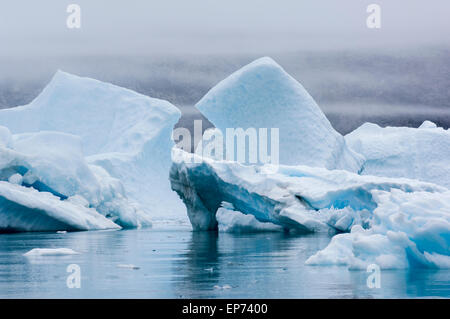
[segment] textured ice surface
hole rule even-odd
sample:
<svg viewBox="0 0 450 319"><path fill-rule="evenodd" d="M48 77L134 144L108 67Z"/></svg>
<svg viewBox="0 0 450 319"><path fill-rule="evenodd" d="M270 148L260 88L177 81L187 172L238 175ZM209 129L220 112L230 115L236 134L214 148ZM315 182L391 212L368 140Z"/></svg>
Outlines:
<svg viewBox="0 0 450 319"><path fill-rule="evenodd" d="M7 204L8 208L2 207L2 219L9 221L0 228L15 230L55 230L56 222L64 222L64 229L79 230L110 228L143 226L150 224L150 220L138 205L127 198L122 183L117 179L110 176L103 168L88 164L83 156L81 141L79 137L66 133L41 131L37 133L27 133L12 135L9 147L0 147L0 180L4 181L3 188L7 187L11 184L11 191L22 192L26 198L22 199L18 196L15 203L22 206L17 207L11 203ZM70 210L73 215L78 206L81 215L88 208L111 219L116 224L108 223L104 225L85 223L81 220L77 225L76 216L70 223L62 217L59 219L55 209L51 214L53 223L46 228L44 214L35 213L32 221L22 220L19 216L25 217L30 215L23 215L24 209L18 207L26 206L27 199L34 197L48 202L50 193L55 198L50 201L57 206L61 206L58 200L66 206L73 206ZM33 209L36 204L41 211L44 206L34 203L28 208ZM40 192L27 192L27 188ZM12 187L13 184L22 187ZM8 200L13 201L11 195ZM48 211L50 206L46 205Z"/></svg>
<svg viewBox="0 0 450 319"><path fill-rule="evenodd" d="M79 253L69 248L35 248L31 250L24 254L24 256L30 257L37 256L61 256L74 255L79 254Z"/></svg>
<svg viewBox="0 0 450 319"><path fill-rule="evenodd" d="M215 86L195 105L225 136L226 128L241 128L245 130L249 128L279 128L279 160L281 164L292 165L306 165L331 169L344 169L355 172L359 170L362 162L360 156L356 154L347 147L345 140L331 125L316 103L303 86L288 74L272 59L266 57L257 60L237 71Z"/></svg>
<svg viewBox="0 0 450 319"><path fill-rule="evenodd" d="M357 152L363 155L366 159L361 173L365 175L372 175L394 177L403 177L416 179L431 182L445 186L450 188L450 131L438 127L432 122L426 121L418 128L396 127L390 127L382 128L376 124L366 123L345 137L348 144Z"/></svg>
<svg viewBox="0 0 450 319"><path fill-rule="evenodd" d="M6 126L15 136L15 142L22 152L39 154L39 147L33 147L34 142L51 143L46 148L49 157L42 157L34 167L38 174L52 190L67 196L78 194L87 199L90 204L97 203L103 214L118 208L118 203L113 201L117 196L118 180L123 186L124 195L138 203L141 209L137 216L138 220L133 220L136 210L131 204L127 213L121 215L129 215L128 219L122 222L126 226L148 225L151 218L176 218L185 219L185 208L170 188L168 177L171 161L170 150L174 144L171 136L173 127L180 117L179 110L168 102L148 97L129 90L88 78L83 78L58 71L52 80L39 96L28 105L0 111L0 125ZM43 132L36 136L27 134L42 131L55 131L75 135L73 142L68 144L51 133ZM10 143L10 135L0 130L0 145ZM109 187L96 183L95 179L107 179ZM85 158L83 165L78 167L80 150ZM75 160L71 156L74 152L78 153ZM56 165L53 170L49 170L50 165ZM66 179L67 175L74 179Z"/></svg>
<svg viewBox="0 0 450 319"><path fill-rule="evenodd" d="M174 148L174 164L171 171L172 186L182 197L191 213L191 222L202 228L216 227L214 215L223 201L231 203L235 209L243 213L255 215L257 219L264 222L268 221L288 227L300 226L310 230L316 230L325 224L324 211L331 209L346 211L372 211L377 205L371 194L371 190L384 190L399 189L409 192L419 191L436 192L445 192L446 188L433 184L406 179L369 176L363 176L342 170L330 170L305 166L280 166L278 172L268 174L265 170L265 166L252 166L242 165L236 162L220 161L215 161L211 159L192 159L196 156Z"/></svg>
<svg viewBox="0 0 450 319"><path fill-rule="evenodd" d="M373 191L372 194L377 205L371 218L371 227L367 230L355 225L350 233L340 234L334 237L328 247L312 256L307 260L307 264L314 265L345 265L351 268L364 269L370 264L376 264L385 269L394 268L422 267L445 268L450 268L450 192L441 193L419 192L410 193L399 190L391 190L390 192L382 191Z"/></svg>
<svg viewBox="0 0 450 319"><path fill-rule="evenodd" d="M217 210L216 217L218 224L218 230L222 232L237 233L247 233L268 232L272 232L283 231L283 228L277 225L270 223L263 223L259 221L252 215L246 215L238 211L234 210L234 208L231 204L227 203L222 203L222 207Z"/></svg>
<svg viewBox="0 0 450 319"><path fill-rule="evenodd" d="M95 209L72 203L66 200L62 200L58 197L46 192L40 192L33 188L13 184L6 182L0 181L0 230L5 231L36 231L77 230L120 229L118 225L104 216L98 213Z"/></svg>
<svg viewBox="0 0 450 319"><path fill-rule="evenodd" d="M268 174L264 166L247 166L232 162L204 159L202 163L193 161L195 155L174 149L174 162L171 172L172 188L176 190L187 206L189 217L194 229L201 230L216 229L219 218L223 228L236 224L235 211L255 217L259 222L276 224L288 230L307 231L327 231L331 229L352 233L335 236L329 247L308 260L308 264L342 264L361 269L371 263L376 263L383 268L399 268L419 266L444 268L448 264L450 224L449 193L447 188L434 184L408 179L371 176L363 176L342 170L330 170L305 166L280 166L278 172ZM223 207L222 201L232 204L233 209Z"/></svg>

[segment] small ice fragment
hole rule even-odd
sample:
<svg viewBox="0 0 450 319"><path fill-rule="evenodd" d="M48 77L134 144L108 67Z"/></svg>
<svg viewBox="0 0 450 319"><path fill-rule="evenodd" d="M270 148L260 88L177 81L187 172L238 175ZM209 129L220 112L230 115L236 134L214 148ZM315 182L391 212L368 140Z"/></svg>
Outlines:
<svg viewBox="0 0 450 319"><path fill-rule="evenodd" d="M117 267L120 268L124 268L136 270L140 269L141 268L132 264L118 264Z"/></svg>
<svg viewBox="0 0 450 319"><path fill-rule="evenodd" d="M53 249L49 248L35 248L31 250L24 254L24 256L57 256L74 255L79 254L79 253L69 248L57 248Z"/></svg>
<svg viewBox="0 0 450 319"><path fill-rule="evenodd" d="M23 179L22 175L18 174L18 173L11 175L8 180L8 182L12 183L13 184L21 185L23 180Z"/></svg>
<svg viewBox="0 0 450 319"><path fill-rule="evenodd" d="M229 289L233 288L229 285L227 284L223 286L217 285L214 286L214 289L222 290Z"/></svg>

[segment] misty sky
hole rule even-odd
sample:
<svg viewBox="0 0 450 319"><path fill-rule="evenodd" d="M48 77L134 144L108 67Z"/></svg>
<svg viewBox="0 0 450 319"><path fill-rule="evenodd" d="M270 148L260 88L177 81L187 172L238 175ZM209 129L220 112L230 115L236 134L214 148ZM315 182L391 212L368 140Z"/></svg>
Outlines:
<svg viewBox="0 0 450 319"><path fill-rule="evenodd" d="M108 54L145 55L155 53L244 53L251 52L346 48L365 48L418 45L447 45L450 38L450 2L446 0L347 0L343 1L329 0L220 0L173 0L155 1L59 0L30 1L26 0L1 0L0 5L0 56L15 56L75 54ZM380 4L382 9L382 27L379 31L366 28L366 6L372 3ZM72 30L66 28L66 6L72 3L80 4L82 11L82 29Z"/></svg>

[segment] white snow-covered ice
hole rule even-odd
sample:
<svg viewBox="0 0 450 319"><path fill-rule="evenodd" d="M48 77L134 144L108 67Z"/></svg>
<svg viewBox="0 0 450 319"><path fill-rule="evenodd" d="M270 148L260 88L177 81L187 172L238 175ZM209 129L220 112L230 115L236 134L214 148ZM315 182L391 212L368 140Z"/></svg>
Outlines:
<svg viewBox="0 0 450 319"><path fill-rule="evenodd" d="M238 229L252 223L253 218L262 223L271 223L287 230L315 232L334 230L348 233L335 236L327 249L308 259L308 264L341 264L359 268L375 262L383 268L400 268L412 266L444 267L448 264L450 239L450 211L448 205L449 190L442 186L410 179L360 175L342 170L330 170L305 166L280 166L276 174L262 166L247 166L237 162L217 161L207 158L192 160L196 156L174 148L174 164L171 171L172 186L186 204L190 220L196 230L223 229ZM367 239L366 244L359 250L353 247L359 241L354 238ZM243 221L242 214L253 216ZM356 232L365 234L354 237ZM224 207L223 202L229 203Z"/></svg>
<svg viewBox="0 0 450 319"><path fill-rule="evenodd" d="M194 230L217 230L227 232L258 232L262 231L333 232L337 233L326 248L317 252L306 261L310 265L341 265L354 269L363 269L374 262L382 268L429 267L450 269L450 132L427 121L418 128L382 128L374 124L367 123L345 137L336 132L313 99L303 87L270 58L261 58L234 73L209 91L196 106L223 133L228 128L279 128L280 164L275 172L272 165L252 165L200 156L173 147L172 130L180 115L179 110L168 102L147 97L129 90L95 80L58 72L39 96L28 105L0 111L0 231L65 231L147 226L154 222L185 221L188 216ZM33 250L26 255L64 255L70 251L58 250ZM137 269L135 265L117 265L124 268Z"/></svg>
<svg viewBox="0 0 450 319"><path fill-rule="evenodd" d="M186 220L185 208L170 187L168 177L171 162L172 130L180 115L179 110L168 102L144 96L133 91L95 80L81 77L58 71L42 93L28 105L9 109L0 110L0 134L1 160L1 180L24 187L31 187L41 192L49 192L66 205L71 205L81 210L92 209L111 220L116 227L135 227L151 225L153 219L171 219ZM23 229L15 226L8 222L10 229ZM34 229L27 225L26 230L42 230L42 228ZM11 222L11 216L5 217ZM86 229L82 226L75 229Z"/></svg>
<svg viewBox="0 0 450 319"><path fill-rule="evenodd" d="M344 169L355 172L361 168L362 158L347 147L344 137L334 130L329 121L303 86L282 69L272 58L265 57L252 62L231 75L212 88L195 106L224 134L228 128L247 130L249 128L279 128L279 163L287 165L304 165L334 169Z"/></svg>
<svg viewBox="0 0 450 319"><path fill-rule="evenodd" d="M377 264L383 269L395 269L413 267L450 268L450 191L442 193L418 192L405 192L400 190L382 191L378 190L371 192L377 205L370 219L371 223L370 228L364 230L360 225L353 226L350 233L340 234L333 237L330 244L324 249L309 258L306 263L312 265L344 265L354 269L366 269L369 264Z"/></svg>
<svg viewBox="0 0 450 319"><path fill-rule="evenodd" d="M120 229L120 226L115 223L111 220L100 214L94 209L80 205L72 204L70 201L62 200L48 192L40 192L32 188L22 186L6 182L0 181L0 229L8 231L46 231L69 230L88 230L111 229Z"/></svg>
<svg viewBox="0 0 450 319"><path fill-rule="evenodd" d="M348 145L354 150L364 156L365 160L361 173L365 175L372 175L394 177L404 177L426 181L450 187L450 131L436 126L433 122L425 121L419 128L399 127L387 127L383 128L375 124L370 123L366 123L345 137Z"/></svg>
<svg viewBox="0 0 450 319"><path fill-rule="evenodd" d="M345 137L337 133L306 90L270 58L261 58L242 68L217 85L197 104L197 108L222 132L229 128L280 128L280 165L276 172L268 165L244 165L235 161L189 154L180 150L174 150L171 174L172 188L180 195L187 207L189 218L195 230L217 229L224 231L255 230L266 224L287 230L344 232L335 236L327 247L307 260L308 265L344 265L350 268L363 269L374 262L383 268L429 267L450 268L450 212L449 208L450 164L450 133L427 120L418 128L382 128L374 124L367 123Z"/></svg>

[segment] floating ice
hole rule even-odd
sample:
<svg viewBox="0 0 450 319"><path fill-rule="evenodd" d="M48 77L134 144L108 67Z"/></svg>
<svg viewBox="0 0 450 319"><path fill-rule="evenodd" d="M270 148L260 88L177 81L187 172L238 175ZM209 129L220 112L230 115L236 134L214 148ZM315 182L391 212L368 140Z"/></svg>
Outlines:
<svg viewBox="0 0 450 319"><path fill-rule="evenodd" d="M127 199L123 186L117 179L111 177L103 168L88 164L82 153L81 141L79 137L69 134L57 132L40 132L13 135L8 147L0 147L0 178L2 182L0 199L3 203L1 207L0 222L0 230L23 231L37 231L56 230L60 227L66 230L84 230L127 227L134 227L149 224L150 220L133 202ZM61 214L62 210L70 211L73 216L67 216L67 212ZM112 222L104 220L103 216L108 217ZM103 215L95 218L95 213Z"/></svg>
<svg viewBox="0 0 450 319"><path fill-rule="evenodd" d="M328 210L340 210L347 214L353 210L366 215L366 211L372 211L377 205L371 194L372 190L384 190L399 189L409 192L419 191L432 192L446 192L446 188L433 184L406 179L398 179L370 176L363 176L342 170L330 170L305 166L280 166L277 173L265 171L265 166L254 166L242 165L236 162L216 161L206 158L200 160L197 156L175 148L172 153L174 162L170 175L173 189L177 192L186 204L191 222L195 229L217 229L216 213L223 201L233 204L234 209L245 214L254 215L260 222L269 222L289 228L299 228L309 231L317 231L329 227L328 220L332 215ZM330 225L337 222L330 220Z"/></svg>
<svg viewBox="0 0 450 319"><path fill-rule="evenodd" d="M130 269L134 270L138 270L141 268L132 264L118 264L117 267L120 268Z"/></svg>
<svg viewBox="0 0 450 319"><path fill-rule="evenodd" d="M17 152L26 156L27 166L21 164L18 168L27 170L22 173L25 183L32 184L42 191L46 190L63 199L78 195L86 199L90 207L94 207L102 214L111 218L124 227L149 226L151 218L174 218L185 219L185 208L170 188L168 177L171 162L170 151L174 144L171 136L173 127L180 117L179 110L168 102L144 96L133 91L91 79L79 77L58 71L52 80L38 97L28 105L4 110L0 110L0 125L7 126L14 136L4 129L0 129L0 145L7 146L13 142ZM122 198L128 198L138 204L122 205Z"/></svg>
<svg viewBox="0 0 450 319"><path fill-rule="evenodd" d="M350 233L340 234L332 238L331 243L323 250L310 257L306 263L312 265L345 265L351 268L364 269L371 264L376 264L385 269L396 268L421 267L442 268L450 268L450 191L442 193L418 192L409 193L399 190L391 190L390 192L382 191L371 191L377 206L371 218L371 227L367 230L358 225L353 227Z"/></svg>
<svg viewBox="0 0 450 319"><path fill-rule="evenodd" d="M362 163L362 158L347 147L345 140L332 126L315 102L302 85L289 75L272 59L266 57L257 60L237 71L215 86L195 105L224 135L227 128L241 128L245 130L249 128L279 128L279 163L289 165L306 165L331 169L344 169L355 172L359 170Z"/></svg>
<svg viewBox="0 0 450 319"><path fill-rule="evenodd" d="M308 260L308 264L340 264L355 268L363 268L372 263L377 263L382 268L399 268L420 266L444 268L448 265L450 240L450 194L447 188L433 184L409 179L363 176L342 170L330 170L305 166L280 166L278 172L268 174L264 166L245 166L236 162L216 161L212 159L192 160L196 155L174 149L174 162L171 172L172 188L176 190L187 206L189 217L194 229L203 230L246 225L239 211L263 223L271 223L283 228L304 231L326 231L330 229L352 233L336 235L328 247ZM232 204L223 206L222 201ZM234 222L236 214L239 222Z"/></svg>
<svg viewBox="0 0 450 319"><path fill-rule="evenodd" d="M236 233L245 233L268 232L276 232L283 231L283 228L277 225L270 223L264 223L259 221L252 215L246 215L242 213L237 211L228 203L222 203L222 207L217 210L216 217L218 224L218 230L223 232Z"/></svg>
<svg viewBox="0 0 450 319"><path fill-rule="evenodd" d="M59 256L74 255L79 254L79 253L69 248L35 248L31 250L24 254L24 256L30 257L35 256Z"/></svg>
<svg viewBox="0 0 450 319"><path fill-rule="evenodd" d="M0 230L5 231L34 231L81 230L116 229L120 228L117 224L99 213L94 209L72 204L68 201L62 200L48 192L40 192L33 188L26 187L6 182L0 181Z"/></svg>
<svg viewBox="0 0 450 319"><path fill-rule="evenodd" d="M418 129L414 128L400 127L390 127L382 128L376 124L366 123L346 136L345 138L349 146L357 152L363 155L366 159L360 174L394 177L403 177L417 179L450 187L450 131L439 128L432 122L426 121Z"/></svg>

